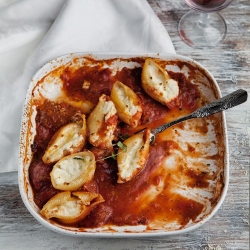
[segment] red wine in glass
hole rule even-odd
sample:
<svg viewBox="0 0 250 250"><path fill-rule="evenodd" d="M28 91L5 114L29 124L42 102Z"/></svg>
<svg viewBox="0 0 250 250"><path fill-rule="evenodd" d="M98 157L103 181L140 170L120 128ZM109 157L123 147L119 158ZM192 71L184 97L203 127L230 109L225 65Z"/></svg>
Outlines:
<svg viewBox="0 0 250 250"><path fill-rule="evenodd" d="M209 48L214 47L221 43L225 37L227 32L227 28L226 23L222 16L216 12L227 7L233 0L185 0L186 4L193 9L184 15L179 22L178 27L179 34L183 41L190 46L197 48Z"/></svg>
<svg viewBox="0 0 250 250"><path fill-rule="evenodd" d="M214 8L218 7L222 5L227 1L225 0L197 0L189 1L191 0L186 0L186 2L188 5L192 5L194 2L194 4L202 6L204 8Z"/></svg>

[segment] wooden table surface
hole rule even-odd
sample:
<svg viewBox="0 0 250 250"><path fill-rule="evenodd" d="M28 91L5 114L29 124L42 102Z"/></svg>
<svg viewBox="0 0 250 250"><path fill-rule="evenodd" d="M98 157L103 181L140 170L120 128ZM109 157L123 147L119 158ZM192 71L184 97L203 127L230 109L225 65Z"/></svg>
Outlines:
<svg viewBox="0 0 250 250"><path fill-rule="evenodd" d="M240 250L249 249L249 176L250 154L250 101L226 112L230 158L230 183L226 198L222 206L213 218L197 230L177 236L144 238L116 239L76 238L63 236L50 231L38 223L30 214L25 207L19 194L16 172L0 174L0 249L72 249L121 249L125 250L142 249L191 249L195 250L200 249L206 250L235 249ZM228 26L228 34L222 44L215 48L205 50L192 48L183 43L177 32L178 21L189 9L183 0L149 0L150 4L168 31L177 53L193 58L205 66L216 78L223 95L242 87L250 93L250 0L236 0L226 9L220 12L225 19Z"/></svg>

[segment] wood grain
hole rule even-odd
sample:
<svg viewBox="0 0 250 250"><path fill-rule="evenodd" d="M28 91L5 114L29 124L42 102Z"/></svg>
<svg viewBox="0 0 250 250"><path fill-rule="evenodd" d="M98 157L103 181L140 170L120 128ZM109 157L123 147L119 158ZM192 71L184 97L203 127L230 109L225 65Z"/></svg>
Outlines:
<svg viewBox="0 0 250 250"><path fill-rule="evenodd" d="M177 236L165 237L117 239L72 238L54 233L42 226L32 217L23 204L19 192L17 182L17 172L0 174L0 249L83 249L121 249L125 250L142 249L148 250L153 249L212 250L231 249L240 250L249 249L249 176L250 154L250 100L242 106L226 111L226 115L230 156L230 184L226 198L222 206L212 219L195 231ZM194 49L186 45L178 35L177 26L180 19L189 9L183 0L148 0L149 3L168 31L177 53L190 57L204 65L216 78L223 95L242 87L250 93L250 0L236 0L226 9L220 12L225 19L228 26L228 33L226 38L218 47L206 50L200 49Z"/></svg>

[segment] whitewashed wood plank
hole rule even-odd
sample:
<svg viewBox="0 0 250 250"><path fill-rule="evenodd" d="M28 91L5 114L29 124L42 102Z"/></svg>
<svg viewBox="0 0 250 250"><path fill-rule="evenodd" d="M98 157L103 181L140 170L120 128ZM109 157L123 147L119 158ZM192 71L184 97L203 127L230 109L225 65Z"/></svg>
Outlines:
<svg viewBox="0 0 250 250"><path fill-rule="evenodd" d="M32 217L23 204L19 192L17 182L17 173L0 174L0 250L25 249L84 249L121 249L125 250L142 249L148 250L155 249L211 250L231 249L240 250L249 249L249 176L250 154L250 102L247 103L226 112L230 157L230 185L225 201L216 215L202 227L190 233L177 236L134 239L109 239L77 238L69 237L54 233L43 227ZM194 49L186 45L179 36L177 30L178 20L190 9L183 0L148 0L149 3L168 31L173 42L177 53L193 58L205 66L214 76L217 80L223 95L242 87L250 92L250 0L236 0L226 9L221 12L228 25L228 34L225 40L218 47L208 50Z"/></svg>

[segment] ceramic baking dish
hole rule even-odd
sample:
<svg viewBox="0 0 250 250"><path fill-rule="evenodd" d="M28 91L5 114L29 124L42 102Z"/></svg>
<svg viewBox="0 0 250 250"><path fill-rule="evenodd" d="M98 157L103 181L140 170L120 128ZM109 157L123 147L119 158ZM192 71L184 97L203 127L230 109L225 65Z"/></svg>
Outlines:
<svg viewBox="0 0 250 250"><path fill-rule="evenodd" d="M37 107L46 99L52 101L67 99L62 89L62 79L60 75L66 67L76 70L87 65L92 68L97 65L102 68L111 70L112 75L125 68L129 70L136 68L140 70L145 59L149 57L160 63L173 75L182 75L199 91L199 105L203 105L221 97L219 87L213 76L200 64L189 58L174 54L133 54L103 53L99 54L87 53L72 53L52 60L38 70L32 79L26 97L23 111L20 140L19 188L24 204L32 215L44 226L56 232L68 235L99 237L143 237L169 235L185 233L198 228L212 218L221 206L226 195L229 179L228 153L226 123L224 113L222 112L209 117L189 120L166 130L160 136L161 141L171 142L174 146L166 148L166 153L160 164L149 177L149 181L154 177L154 181L148 182L149 186L137 197L141 211L154 210L155 215L149 220L138 223L122 224L123 225L109 223L96 227L88 227L72 225L65 225L51 219L46 219L39 213L40 209L34 201L34 191L31 183L29 169L33 159L34 140L37 133L36 124ZM185 111L171 112L172 117L166 118L166 122L184 115ZM75 101L69 101L70 105L76 105ZM129 206L125 203L124 210Z"/></svg>

